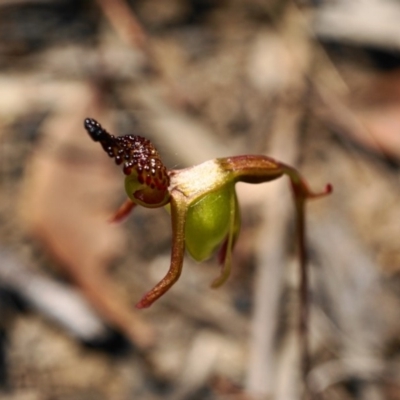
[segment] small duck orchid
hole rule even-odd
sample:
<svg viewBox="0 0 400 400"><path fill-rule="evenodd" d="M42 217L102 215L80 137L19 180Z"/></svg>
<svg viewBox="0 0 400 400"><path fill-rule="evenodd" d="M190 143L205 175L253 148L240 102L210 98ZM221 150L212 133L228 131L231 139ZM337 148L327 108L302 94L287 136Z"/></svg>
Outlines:
<svg viewBox="0 0 400 400"><path fill-rule="evenodd" d="M284 175L289 177L296 207L301 264L305 263L304 226L305 200L325 196L333 190L330 184L323 191L316 193L311 191L305 181L296 169L263 155L246 155L215 159L182 170L167 170L160 158L159 154L150 141L139 136L131 135L117 137L110 135L95 119L87 118L84 122L85 128L93 140L100 143L109 156L113 158L117 164L122 166L125 176L125 188L128 198L115 214L113 220L118 222L128 215L137 204L149 208L166 207L171 214L172 228L172 246L170 267L166 275L155 287L145 294L135 307L146 308L168 291L180 277L183 265L185 248L196 261L204 261L219 250L219 260L222 266L220 274L212 283L212 287L218 287L228 279L231 270L232 252L240 231L240 216L239 205L234 184L241 182L256 184L274 180Z"/></svg>

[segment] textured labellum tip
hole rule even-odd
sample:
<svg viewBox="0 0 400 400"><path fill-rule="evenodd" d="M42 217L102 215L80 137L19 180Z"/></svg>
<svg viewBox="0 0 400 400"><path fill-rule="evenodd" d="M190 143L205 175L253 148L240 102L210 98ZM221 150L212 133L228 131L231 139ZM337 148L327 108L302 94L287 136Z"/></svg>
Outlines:
<svg viewBox="0 0 400 400"><path fill-rule="evenodd" d="M135 202L146 207L159 207L166 204L169 200L169 194L168 189L170 182L169 176L166 168L163 164L157 151L149 140L140 136L130 135L116 137L109 134L98 122L88 117L84 122L85 128L93 140L100 142L103 148L110 157L114 158L117 165L122 165L124 174L127 175L125 186L128 196Z"/></svg>
<svg viewBox="0 0 400 400"><path fill-rule="evenodd" d="M99 141L103 140L109 135L101 126L97 121L91 118L87 118L84 122L84 126L87 131L91 137L94 141Z"/></svg>

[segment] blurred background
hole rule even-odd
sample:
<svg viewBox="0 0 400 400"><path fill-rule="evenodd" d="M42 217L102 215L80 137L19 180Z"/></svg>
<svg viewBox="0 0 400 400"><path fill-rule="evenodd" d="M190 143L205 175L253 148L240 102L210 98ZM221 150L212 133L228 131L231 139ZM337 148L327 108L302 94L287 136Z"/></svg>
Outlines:
<svg viewBox="0 0 400 400"><path fill-rule="evenodd" d="M198 265L186 256L182 279L148 310L137 311L133 305L167 272L170 258L171 228L167 212L138 208L124 224L112 225L107 220L125 199L122 173L83 129L83 119L94 116L110 133L143 135L154 142L168 168L183 168L212 158L240 154L266 154L297 167L316 191L329 182L335 187L332 196L309 202L307 218L311 308L310 341L312 366L306 381L313 399L400 400L400 1L388 0L167 0L1 0L0 11L0 400L126 400L130 399L205 400L301 399L304 387L301 374L297 325L299 314L297 265L293 206L287 179L261 185L237 185L242 215L242 231L235 250L232 276L226 285L216 291L208 287L219 271L216 258Z"/></svg>

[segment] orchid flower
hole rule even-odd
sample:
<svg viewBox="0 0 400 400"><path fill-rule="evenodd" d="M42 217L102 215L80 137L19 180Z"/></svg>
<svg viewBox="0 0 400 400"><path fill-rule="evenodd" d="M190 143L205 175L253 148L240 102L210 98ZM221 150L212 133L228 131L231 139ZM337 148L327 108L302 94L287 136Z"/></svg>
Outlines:
<svg viewBox="0 0 400 400"><path fill-rule="evenodd" d="M290 166L263 155L245 155L214 159L192 167L178 170L168 170L161 161L159 154L150 141L140 136L130 135L116 137L111 135L94 119L88 118L84 121L85 128L93 140L100 143L109 156L115 159L116 164L122 166L125 176L125 188L128 198L113 217L113 221L120 221L130 213L135 206L139 205L149 208L165 207L170 213L172 224L172 246L170 267L164 278L142 297L136 307L141 308L148 307L170 289L180 277L184 260L185 248L196 261L204 261L219 251L219 260L222 266L220 274L212 283L212 287L220 287L228 278L231 270L232 252L240 231L240 213L235 187L236 182L256 184L274 180L284 175L289 177L296 207L301 264L305 265L304 221L306 200L323 196L331 192L331 185L327 185L325 189L318 193L312 192L298 171Z"/></svg>

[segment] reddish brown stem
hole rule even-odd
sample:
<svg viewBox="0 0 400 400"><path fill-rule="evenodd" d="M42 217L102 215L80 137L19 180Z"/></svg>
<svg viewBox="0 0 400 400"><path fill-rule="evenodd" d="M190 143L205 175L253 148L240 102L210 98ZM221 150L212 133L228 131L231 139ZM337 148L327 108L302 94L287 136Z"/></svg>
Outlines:
<svg viewBox="0 0 400 400"><path fill-rule="evenodd" d="M301 360L303 379L307 383L307 378L310 368L309 337L309 316L310 312L309 289L309 276L307 267L308 261L308 257L306 245L306 234L305 207L307 199L312 199L327 195L332 192L332 187L329 183L323 192L316 193L312 192L304 180L296 170L289 166L285 166L285 173L290 177L296 211L296 226L298 245L299 258L300 276L299 301L300 306L299 319L299 327L298 325L301 354Z"/></svg>

